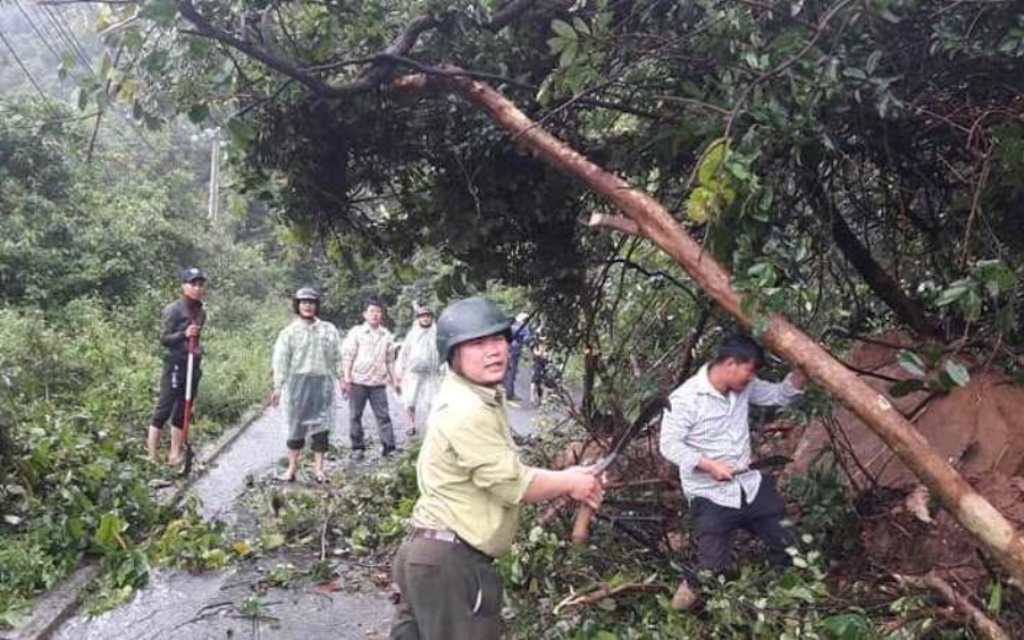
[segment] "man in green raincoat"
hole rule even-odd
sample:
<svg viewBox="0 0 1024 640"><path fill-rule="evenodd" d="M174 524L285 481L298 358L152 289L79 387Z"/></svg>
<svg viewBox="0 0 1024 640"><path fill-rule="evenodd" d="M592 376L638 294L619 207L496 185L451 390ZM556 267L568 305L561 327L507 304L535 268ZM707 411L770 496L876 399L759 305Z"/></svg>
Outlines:
<svg viewBox="0 0 1024 640"><path fill-rule="evenodd" d="M314 454L314 475L317 482L327 482L324 467L324 454L328 450L330 430L335 423L336 391L341 362L341 338L334 324L319 319L320 294L314 289L306 287L298 290L293 297L293 308L298 317L280 332L274 347L272 361L274 390L271 399L273 406L282 406L287 428L288 468L278 479L292 482L297 476L299 457L308 437Z"/></svg>

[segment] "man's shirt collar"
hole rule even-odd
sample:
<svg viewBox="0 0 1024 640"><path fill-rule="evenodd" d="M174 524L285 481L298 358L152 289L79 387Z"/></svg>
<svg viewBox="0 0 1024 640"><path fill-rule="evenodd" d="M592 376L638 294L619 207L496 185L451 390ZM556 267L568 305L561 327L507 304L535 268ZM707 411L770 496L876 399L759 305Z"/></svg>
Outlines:
<svg viewBox="0 0 1024 640"><path fill-rule="evenodd" d="M504 397L503 391L500 384L495 387L484 386L476 384L452 370L450 370L451 377L461 388L472 393L489 406L496 407L503 407Z"/></svg>
<svg viewBox="0 0 1024 640"><path fill-rule="evenodd" d="M720 391L711 384L709 377L709 373L710 363L705 363L698 372L696 378L696 390L698 394L710 395L723 400L728 400L728 396Z"/></svg>

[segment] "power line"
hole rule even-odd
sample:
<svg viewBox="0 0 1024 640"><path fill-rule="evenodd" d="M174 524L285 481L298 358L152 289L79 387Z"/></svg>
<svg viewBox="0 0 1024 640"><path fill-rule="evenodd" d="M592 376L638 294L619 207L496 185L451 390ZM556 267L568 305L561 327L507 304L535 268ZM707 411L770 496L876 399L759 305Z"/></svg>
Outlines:
<svg viewBox="0 0 1024 640"><path fill-rule="evenodd" d="M31 17L24 8L20 0L14 0L17 7L20 12L24 17L35 34L51 53L54 56L58 63L61 62L60 56L57 52L43 35Z"/></svg>
<svg viewBox="0 0 1024 640"><path fill-rule="evenodd" d="M88 58L69 25L65 22L61 14L44 5L37 5L44 13L51 23L72 56L96 81L101 82ZM111 109L118 118L129 127L139 140L151 151L156 151L148 139L141 132L133 121L122 114L114 105L110 105ZM114 129L118 134L124 136L119 129Z"/></svg>
<svg viewBox="0 0 1024 640"><path fill-rule="evenodd" d="M42 5L38 5L43 12L51 22L59 37L63 42L69 53L78 60L79 63L91 72L93 71L88 59L76 46L69 36L68 31L62 20L61 16L53 11L50 7Z"/></svg>
<svg viewBox="0 0 1024 640"><path fill-rule="evenodd" d="M48 97L45 93L17 54L15 50L4 34L2 30L0 30L0 38L6 46L9 51L30 82L43 99L44 101L48 101Z"/></svg>

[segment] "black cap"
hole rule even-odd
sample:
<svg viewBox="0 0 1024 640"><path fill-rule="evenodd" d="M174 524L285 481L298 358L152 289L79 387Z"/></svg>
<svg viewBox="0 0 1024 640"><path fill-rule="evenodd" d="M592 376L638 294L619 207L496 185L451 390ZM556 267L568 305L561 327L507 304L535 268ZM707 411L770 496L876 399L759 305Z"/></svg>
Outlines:
<svg viewBox="0 0 1024 640"><path fill-rule="evenodd" d="M183 270L181 273L181 282L186 283L198 280L202 280L206 281L208 279L206 273L198 267L192 267Z"/></svg>

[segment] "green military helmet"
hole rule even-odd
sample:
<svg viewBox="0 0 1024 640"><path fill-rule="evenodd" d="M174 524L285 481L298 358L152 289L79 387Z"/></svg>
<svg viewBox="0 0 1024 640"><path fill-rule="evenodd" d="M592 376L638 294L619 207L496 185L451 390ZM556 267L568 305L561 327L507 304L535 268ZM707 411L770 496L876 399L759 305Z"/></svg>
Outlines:
<svg viewBox="0 0 1024 640"><path fill-rule="evenodd" d="M503 333L508 340L512 337L510 329L512 322L493 301L483 297L471 297L451 303L442 313L437 322L437 346L440 356L449 362L454 346L478 338Z"/></svg>

